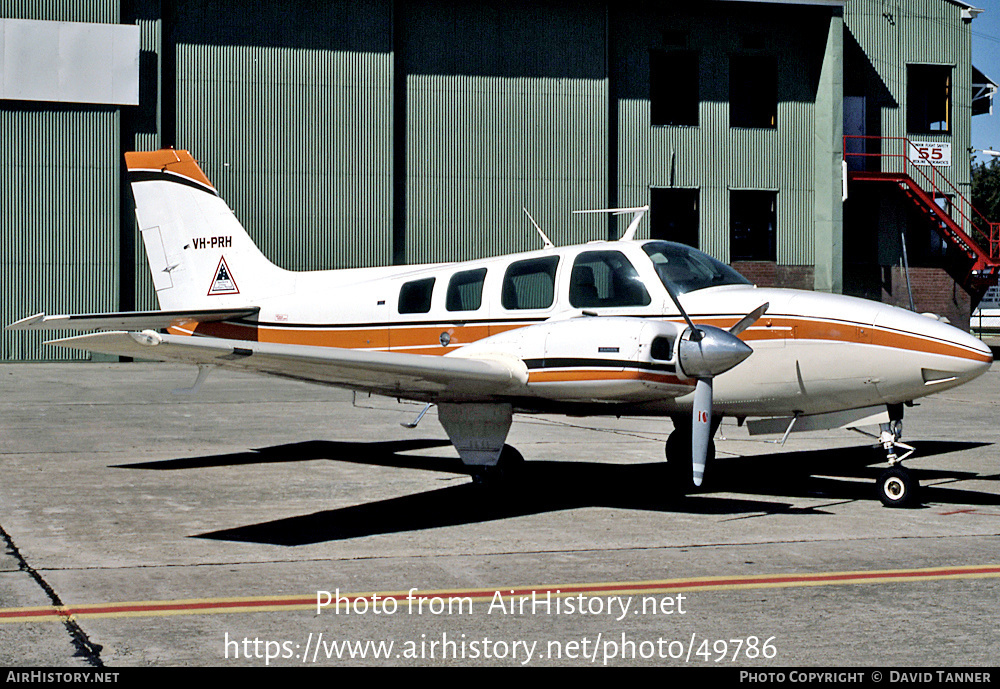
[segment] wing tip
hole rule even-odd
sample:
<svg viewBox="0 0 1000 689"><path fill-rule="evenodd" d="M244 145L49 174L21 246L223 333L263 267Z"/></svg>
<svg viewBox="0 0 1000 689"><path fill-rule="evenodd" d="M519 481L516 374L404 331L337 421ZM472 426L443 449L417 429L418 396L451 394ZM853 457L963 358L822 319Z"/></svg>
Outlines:
<svg viewBox="0 0 1000 689"><path fill-rule="evenodd" d="M18 320L5 326L4 329L10 331L23 330L27 330L38 324L43 323L46 318L45 312L40 312Z"/></svg>

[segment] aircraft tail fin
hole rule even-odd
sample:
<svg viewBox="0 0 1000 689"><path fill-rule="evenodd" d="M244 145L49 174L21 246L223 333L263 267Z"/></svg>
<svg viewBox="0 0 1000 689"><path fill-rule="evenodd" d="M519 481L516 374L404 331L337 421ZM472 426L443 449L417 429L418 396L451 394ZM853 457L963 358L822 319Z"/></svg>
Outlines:
<svg viewBox="0 0 1000 689"><path fill-rule="evenodd" d="M262 298L289 290L283 288L293 280L291 274L270 262L260 251L189 152L184 150L164 149L159 151L126 153L126 162L136 206L136 214L160 308L166 310L201 308L232 308L255 304Z"/></svg>

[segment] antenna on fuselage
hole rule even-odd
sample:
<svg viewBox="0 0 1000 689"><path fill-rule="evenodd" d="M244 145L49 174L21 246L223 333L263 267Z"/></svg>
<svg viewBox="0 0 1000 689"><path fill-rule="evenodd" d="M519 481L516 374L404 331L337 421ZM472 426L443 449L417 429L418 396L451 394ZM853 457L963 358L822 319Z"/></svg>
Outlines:
<svg viewBox="0 0 1000 689"><path fill-rule="evenodd" d="M605 209L582 210L572 211L575 213L611 213L615 215L621 215L629 213L634 213L633 219L623 234L618 241L627 241L632 240L638 228L643 215L649 210L649 205L640 207Z"/></svg>
<svg viewBox="0 0 1000 689"><path fill-rule="evenodd" d="M543 240L543 248L552 248L555 246L551 241L545 234L540 227L535 221L531 215L527 210L526 207L522 207L522 209L527 216L534 227Z"/></svg>

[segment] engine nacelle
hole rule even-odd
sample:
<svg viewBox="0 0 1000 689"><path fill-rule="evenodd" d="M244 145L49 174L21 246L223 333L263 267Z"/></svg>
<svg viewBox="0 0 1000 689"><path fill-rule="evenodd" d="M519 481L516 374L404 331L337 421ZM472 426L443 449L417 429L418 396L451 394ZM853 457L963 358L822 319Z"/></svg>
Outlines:
<svg viewBox="0 0 1000 689"><path fill-rule="evenodd" d="M467 345L449 356L483 358L518 357L528 369L528 391L548 398L585 402L633 402L690 393L691 384L677 368L676 344L684 326L665 320L624 317L590 316L550 321L501 333Z"/></svg>

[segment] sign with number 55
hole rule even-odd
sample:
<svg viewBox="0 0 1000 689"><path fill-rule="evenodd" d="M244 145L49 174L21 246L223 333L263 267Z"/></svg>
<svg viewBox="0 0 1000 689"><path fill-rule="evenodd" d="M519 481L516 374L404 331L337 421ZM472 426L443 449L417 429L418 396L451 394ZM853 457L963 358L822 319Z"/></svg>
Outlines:
<svg viewBox="0 0 1000 689"><path fill-rule="evenodd" d="M951 143L933 142L910 142L909 149L909 160L916 165L928 165L944 167L951 167Z"/></svg>

